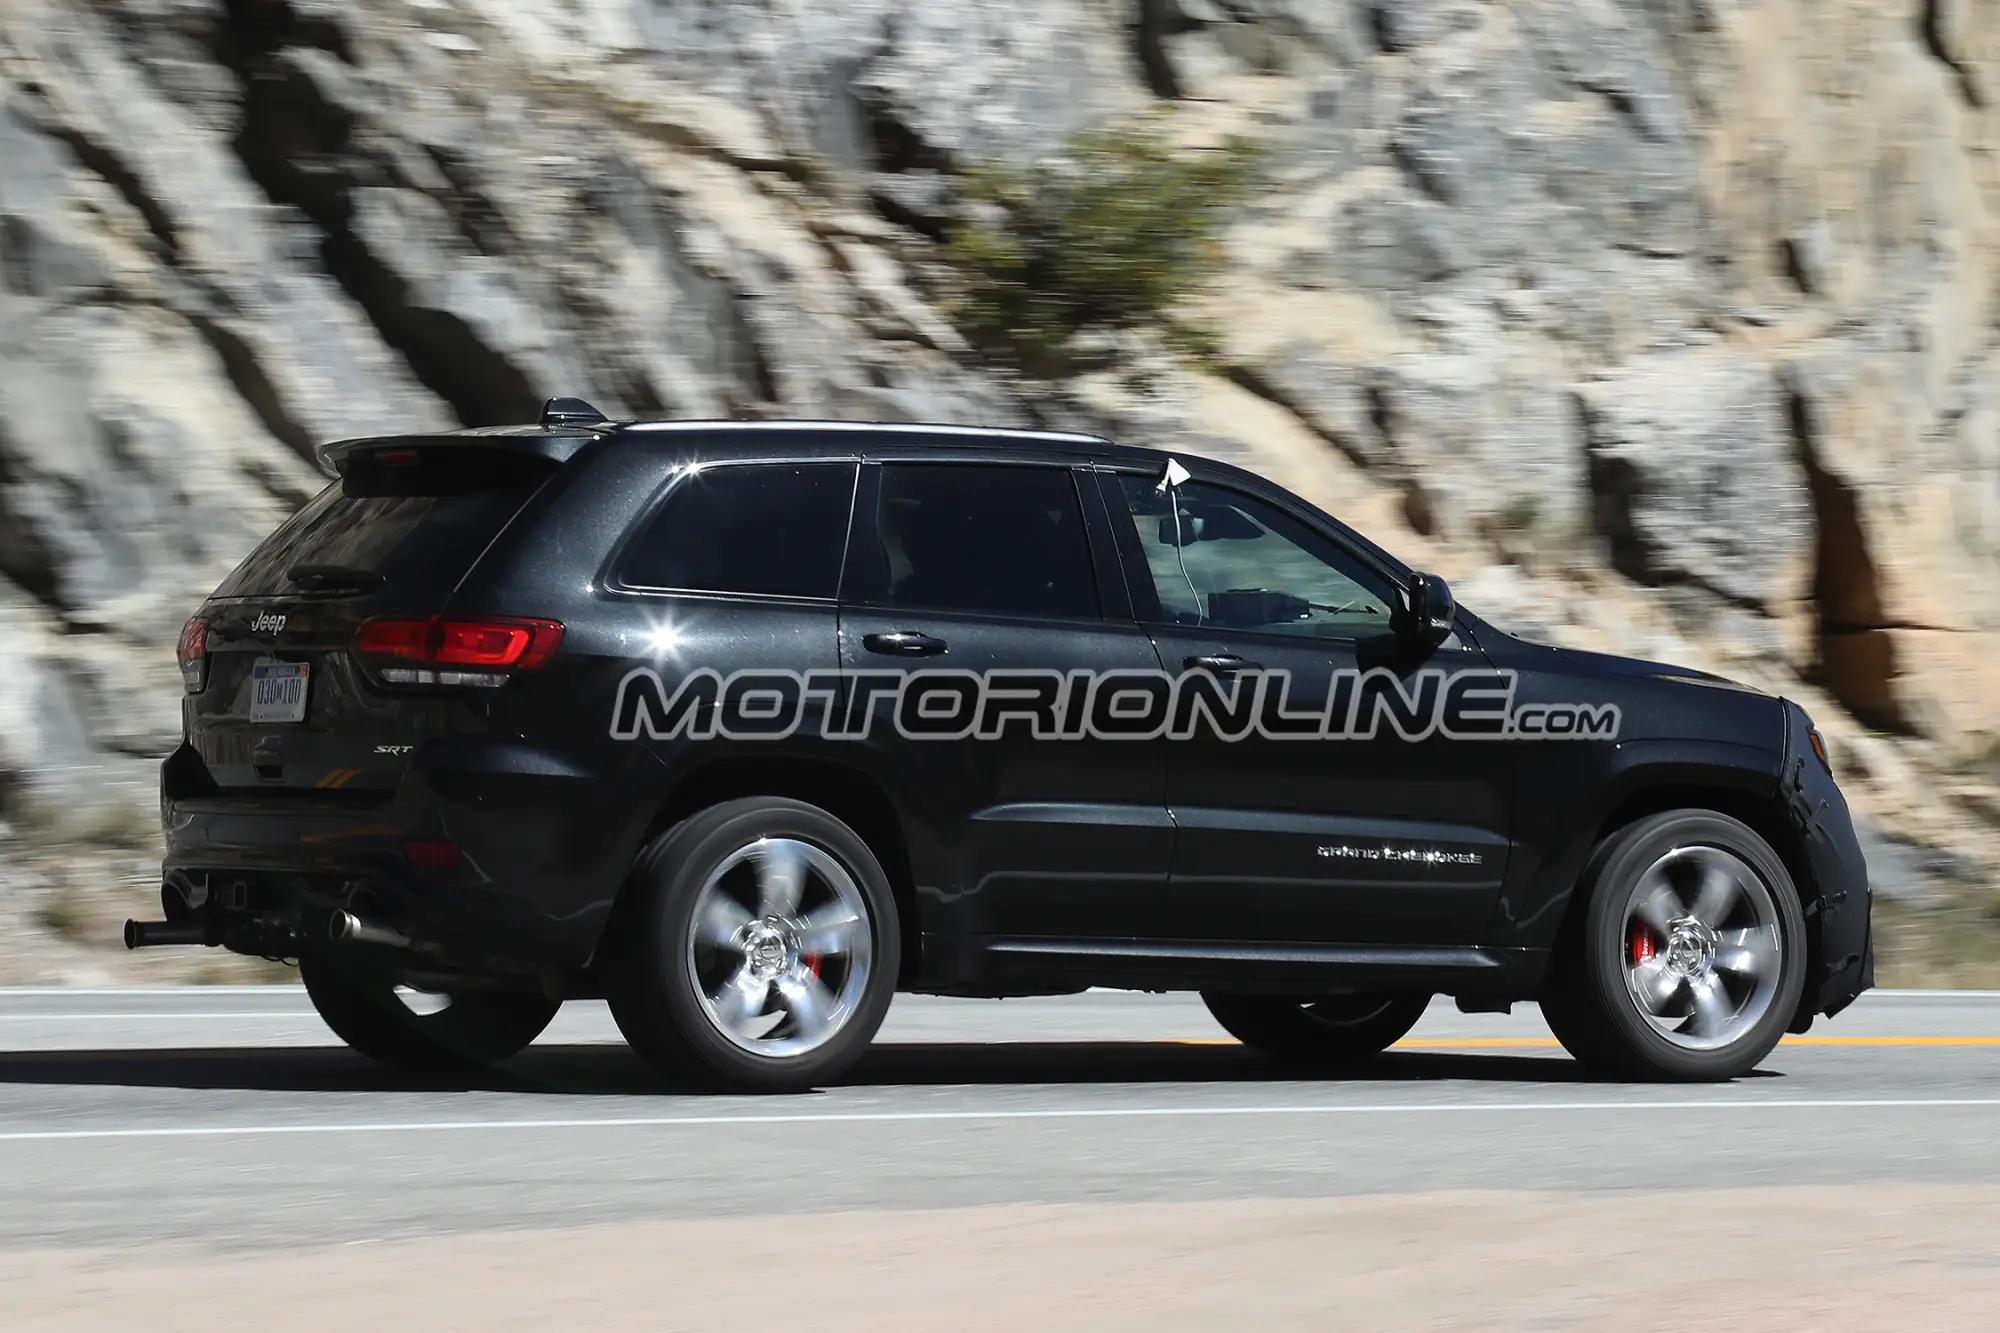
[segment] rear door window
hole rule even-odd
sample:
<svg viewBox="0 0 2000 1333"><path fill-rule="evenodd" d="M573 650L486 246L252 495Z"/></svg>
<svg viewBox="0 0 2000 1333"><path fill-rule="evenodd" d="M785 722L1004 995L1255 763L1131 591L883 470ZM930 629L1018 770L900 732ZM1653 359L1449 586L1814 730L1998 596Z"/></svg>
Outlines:
<svg viewBox="0 0 2000 1333"><path fill-rule="evenodd" d="M455 446L450 448L387 450L373 458L357 457L341 480L332 483L262 543L216 590L217 597L255 597L323 593L368 593L383 590L445 596L559 465L550 460L506 451Z"/></svg>
<svg viewBox="0 0 2000 1333"><path fill-rule="evenodd" d="M1052 619L1093 619L1101 615L1095 577L1075 483L1069 468L963 463L890 463L881 465L881 487L872 531L862 533L848 600L878 606Z"/></svg>
<svg viewBox="0 0 2000 1333"><path fill-rule="evenodd" d="M635 588L820 599L832 599L838 591L857 466L846 462L723 464L706 466L680 480L628 549L618 574L620 583Z"/></svg>

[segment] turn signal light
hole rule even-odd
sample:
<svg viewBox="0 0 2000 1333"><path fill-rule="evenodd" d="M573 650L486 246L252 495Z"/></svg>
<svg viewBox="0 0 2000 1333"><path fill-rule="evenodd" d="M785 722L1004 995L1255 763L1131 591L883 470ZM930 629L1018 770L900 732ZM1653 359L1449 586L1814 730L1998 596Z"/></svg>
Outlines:
<svg viewBox="0 0 2000 1333"><path fill-rule="evenodd" d="M1809 733L1809 738L1813 749L1827 771L1831 776L1832 770L1827 748L1821 735L1815 727Z"/></svg>

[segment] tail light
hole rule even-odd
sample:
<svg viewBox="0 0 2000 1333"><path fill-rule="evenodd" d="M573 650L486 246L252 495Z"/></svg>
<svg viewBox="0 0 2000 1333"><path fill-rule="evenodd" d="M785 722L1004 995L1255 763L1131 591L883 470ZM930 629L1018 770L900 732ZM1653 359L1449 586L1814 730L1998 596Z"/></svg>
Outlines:
<svg viewBox="0 0 2000 1333"><path fill-rule="evenodd" d="M375 672L385 683L497 686L507 678L500 671L539 669L553 656L563 638L563 626L556 621L516 618L459 618L437 616L418 618L381 618L365 622L357 631L353 647L358 656L383 662Z"/></svg>
<svg viewBox="0 0 2000 1333"><path fill-rule="evenodd" d="M409 841L404 844L405 855L412 864L423 868L447 870L457 868L462 858L462 848L459 843L450 841Z"/></svg>
<svg viewBox="0 0 2000 1333"><path fill-rule="evenodd" d="M434 660L439 664L497 668L506 667L538 668L551 655L560 641L562 627L552 622L521 624L453 621L438 623Z"/></svg>
<svg viewBox="0 0 2000 1333"><path fill-rule="evenodd" d="M207 669L207 626L205 621L195 617L185 623L177 645L177 660L187 694L199 693L205 688Z"/></svg>

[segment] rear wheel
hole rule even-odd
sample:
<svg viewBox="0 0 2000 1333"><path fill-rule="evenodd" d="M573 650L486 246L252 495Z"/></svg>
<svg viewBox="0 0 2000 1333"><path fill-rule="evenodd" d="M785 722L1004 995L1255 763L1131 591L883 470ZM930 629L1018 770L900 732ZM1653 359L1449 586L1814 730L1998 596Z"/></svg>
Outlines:
<svg viewBox="0 0 2000 1333"><path fill-rule="evenodd" d="M1226 1031L1250 1048L1281 1057L1348 1063L1377 1055L1405 1035L1423 1015L1431 997L1426 994L1358 994L1308 998L1203 991L1201 999Z"/></svg>
<svg viewBox="0 0 2000 1333"><path fill-rule="evenodd" d="M1558 1039L1582 1062L1628 1077L1690 1081L1731 1079L1757 1066L1779 1042L1801 998L1805 968L1804 927L1797 892L1782 861L1750 827L1719 813L1683 809L1648 817L1612 834L1594 857L1583 889L1590 895L1580 930L1573 932L1542 1006Z"/></svg>
<svg viewBox="0 0 2000 1333"><path fill-rule="evenodd" d="M611 1012L633 1048L663 1073L687 1075L712 1086L748 1092L799 1091L835 1079L862 1057L888 1010L900 965L900 928L891 888L874 853L846 824L819 808L789 799L762 796L727 802L696 814L657 840L642 856L627 891L631 896L607 945Z"/></svg>
<svg viewBox="0 0 2000 1333"><path fill-rule="evenodd" d="M347 1045L375 1061L399 1069L417 1072L487 1067L520 1052L545 1029L560 1005L539 995L506 992L454 995L404 995L387 973L361 959L314 952L300 957L300 976L313 1005L330 1029Z"/></svg>

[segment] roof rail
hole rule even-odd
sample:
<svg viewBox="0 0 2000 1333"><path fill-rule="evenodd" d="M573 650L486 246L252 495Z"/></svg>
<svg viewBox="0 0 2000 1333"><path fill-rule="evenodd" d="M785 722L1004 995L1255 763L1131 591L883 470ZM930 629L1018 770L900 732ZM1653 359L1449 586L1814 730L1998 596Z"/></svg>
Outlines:
<svg viewBox="0 0 2000 1333"><path fill-rule="evenodd" d="M1050 443L1106 445L1113 443L1105 437L1080 433L950 424L797 419L719 420L687 419L631 422L623 429L636 432L677 432L796 431L859 432L912 435L979 436Z"/></svg>

